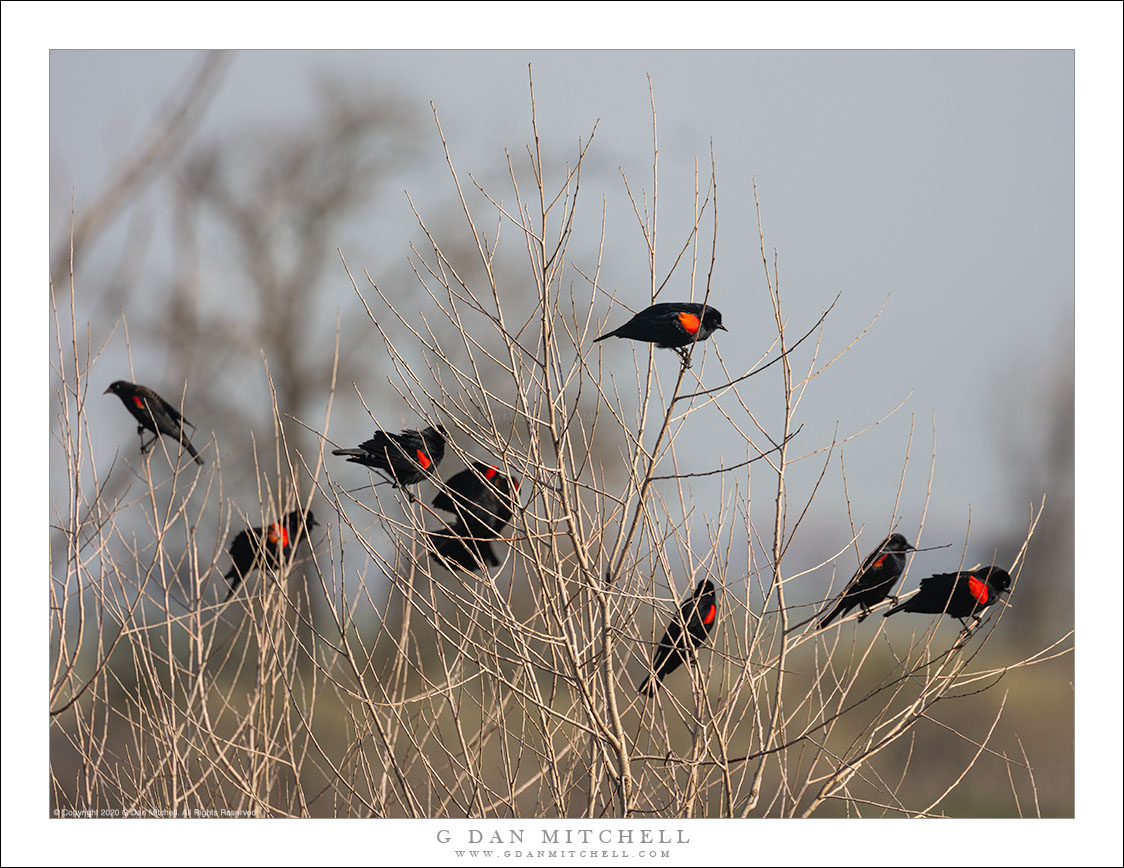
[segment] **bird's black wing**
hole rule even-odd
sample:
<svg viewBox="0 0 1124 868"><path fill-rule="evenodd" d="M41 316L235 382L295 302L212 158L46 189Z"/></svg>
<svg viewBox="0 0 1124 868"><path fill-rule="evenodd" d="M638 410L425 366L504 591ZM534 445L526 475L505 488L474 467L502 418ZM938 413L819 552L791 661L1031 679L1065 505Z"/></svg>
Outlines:
<svg viewBox="0 0 1124 868"><path fill-rule="evenodd" d="M479 481L474 475L472 469L464 469L443 482L442 488L431 502L435 507L447 512L456 513L462 508L466 501L471 501L474 495L478 493Z"/></svg>
<svg viewBox="0 0 1124 868"><path fill-rule="evenodd" d="M392 437L394 436L382 431L376 431L371 438L358 444L358 448L371 453L378 454L384 454L388 449L398 447L396 442Z"/></svg>
<svg viewBox="0 0 1124 868"><path fill-rule="evenodd" d="M174 421L189 425L194 428L196 426L183 416L177 408L157 393L153 391L151 395L167 413L171 416Z"/></svg>

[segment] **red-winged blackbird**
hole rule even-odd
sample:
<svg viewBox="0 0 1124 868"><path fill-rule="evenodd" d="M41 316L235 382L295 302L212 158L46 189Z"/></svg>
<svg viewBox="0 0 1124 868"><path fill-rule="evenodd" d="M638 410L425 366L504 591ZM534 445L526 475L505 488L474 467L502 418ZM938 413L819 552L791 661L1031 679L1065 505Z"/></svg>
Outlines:
<svg viewBox="0 0 1124 868"><path fill-rule="evenodd" d="M396 488L417 483L436 470L444 457L446 440L448 433L444 426L440 425L419 431L410 429L397 434L377 430L371 439L359 444L358 448L333 450L332 455L348 456L348 461L384 471L390 476Z"/></svg>
<svg viewBox="0 0 1124 868"><path fill-rule="evenodd" d="M508 478L495 467L474 461L473 467L458 473L445 482L446 491L441 492L432 500L435 507L452 513L458 517L452 526L429 533L431 543L438 555L447 565L473 571L485 565L498 566L500 562L491 546L491 541L497 538L510 521L513 510L514 493L518 488L518 480Z"/></svg>
<svg viewBox="0 0 1124 868"><path fill-rule="evenodd" d="M1009 593L1011 582L1008 572L1000 568L991 566L954 573L937 574L921 580L919 592L914 596L886 612L887 617L899 611L934 614L946 613L955 618L962 619L972 617L978 620L983 610L996 602L1000 593Z"/></svg>
<svg viewBox="0 0 1124 868"><path fill-rule="evenodd" d="M914 550L903 535L895 533L885 539L864 561L858 572L853 576L836 606L819 622L816 629L822 629L838 616L844 616L857 606L862 607L862 613L856 621L861 622L870 614L870 609L891 595L895 585L906 565L906 552Z"/></svg>
<svg viewBox="0 0 1124 868"><path fill-rule="evenodd" d="M175 407L150 388L121 380L112 383L103 394L115 393L139 423L138 432L142 440L141 451L144 455L159 438L161 433L178 440L199 465L205 463L190 443L183 429L184 424L194 427ZM143 438L145 429L154 433L153 439L146 444Z"/></svg>
<svg viewBox="0 0 1124 868"><path fill-rule="evenodd" d="M224 576L230 584L230 590L224 602L229 601L247 575L254 569L275 568L279 567L291 548L299 542L302 534L306 536L318 524L310 508L304 515L299 509L287 514L283 521L271 523L265 527L253 527L239 532L234 538L229 550L233 566Z"/></svg>
<svg viewBox="0 0 1124 868"><path fill-rule="evenodd" d="M715 330L728 330L722 323L722 315L716 308L692 302L657 303L636 314L624 325L595 339L595 343L613 336L654 343L659 347L676 349L685 363L689 361L687 348L696 341L706 340Z"/></svg>
<svg viewBox="0 0 1124 868"><path fill-rule="evenodd" d="M500 473L498 467L474 461L472 468L466 469L449 478L432 502L435 507L453 513L470 526L479 526L495 532L501 531L511 519L513 489L518 490L519 481Z"/></svg>
<svg viewBox="0 0 1124 868"><path fill-rule="evenodd" d="M659 683L670 673L674 671L687 659L694 659L695 649L705 641L713 630L717 618L716 591L714 585L708 578L699 583L690 596L681 605L679 612L669 625L653 656L651 669L655 677L649 675L639 687L640 694L655 695Z"/></svg>

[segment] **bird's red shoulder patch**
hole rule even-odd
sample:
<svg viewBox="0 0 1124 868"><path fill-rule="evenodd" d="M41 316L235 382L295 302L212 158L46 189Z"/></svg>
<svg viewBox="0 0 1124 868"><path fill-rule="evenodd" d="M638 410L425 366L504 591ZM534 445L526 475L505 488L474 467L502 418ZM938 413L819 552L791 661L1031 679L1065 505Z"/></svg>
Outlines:
<svg viewBox="0 0 1124 868"><path fill-rule="evenodd" d="M968 589L973 598L981 605L986 605L989 598L989 590L987 584L981 581L973 575L969 575L968 580Z"/></svg>
<svg viewBox="0 0 1124 868"><path fill-rule="evenodd" d="M882 555L873 563L872 567L876 569L882 568L888 555Z"/></svg>
<svg viewBox="0 0 1124 868"><path fill-rule="evenodd" d="M703 624L708 626L713 623L716 617L716 605L712 603L703 619Z"/></svg>
<svg viewBox="0 0 1124 868"><path fill-rule="evenodd" d="M269 543L275 545L279 544L283 548L289 545L289 535L286 527L277 522L270 524L267 538Z"/></svg>
<svg viewBox="0 0 1124 868"><path fill-rule="evenodd" d="M133 395L132 399L135 406L141 409L145 409L145 404L143 399L138 395Z"/></svg>
<svg viewBox="0 0 1124 868"><path fill-rule="evenodd" d="M680 324L687 333L694 336L698 331L700 327L700 320L698 316L688 312L681 312L677 314L677 318Z"/></svg>
<svg viewBox="0 0 1124 868"><path fill-rule="evenodd" d="M423 470L427 470L431 466L431 461L424 451L420 449L416 450L417 461Z"/></svg>
<svg viewBox="0 0 1124 868"><path fill-rule="evenodd" d="M492 479L496 475L497 471L497 467L488 467L484 474L486 479Z"/></svg>

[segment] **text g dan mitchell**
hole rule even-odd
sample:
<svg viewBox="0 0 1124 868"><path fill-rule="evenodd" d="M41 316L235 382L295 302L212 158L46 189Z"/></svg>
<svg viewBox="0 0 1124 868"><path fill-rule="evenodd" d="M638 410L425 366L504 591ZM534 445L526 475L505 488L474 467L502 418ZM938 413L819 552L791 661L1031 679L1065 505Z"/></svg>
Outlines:
<svg viewBox="0 0 1124 868"><path fill-rule="evenodd" d="M491 844L635 844L688 844L690 839L685 829L659 829L622 827L613 829L515 829L485 830L472 828L461 830L440 829L436 834L438 843Z"/></svg>

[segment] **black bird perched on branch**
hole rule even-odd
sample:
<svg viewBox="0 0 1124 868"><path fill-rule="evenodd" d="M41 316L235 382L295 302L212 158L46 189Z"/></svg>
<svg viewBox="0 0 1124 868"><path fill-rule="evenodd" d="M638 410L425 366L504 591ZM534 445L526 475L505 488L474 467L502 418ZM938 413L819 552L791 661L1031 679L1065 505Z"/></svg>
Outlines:
<svg viewBox="0 0 1124 868"><path fill-rule="evenodd" d="M681 605L679 613L670 623L653 656L650 675L642 682L638 689L641 694L654 696L659 683L688 659L695 660L695 649L708 639L717 621L716 590L710 579L703 579Z"/></svg>
<svg viewBox="0 0 1124 868"><path fill-rule="evenodd" d="M844 616L857 606L862 607L862 613L857 620L861 623L870 613L870 609L891 595L895 584L905 568L907 552L915 550L902 534L894 533L887 537L863 562L860 568L849 582L836 606L818 623L816 630L822 629L837 617Z"/></svg>
<svg viewBox="0 0 1124 868"><path fill-rule="evenodd" d="M229 601L247 575L254 569L278 568L291 549L318 524L310 508L305 514L296 509L286 515L283 521L271 523L264 528L254 527L241 531L234 537L229 550L233 567L223 576L230 583L230 590L224 602Z"/></svg>
<svg viewBox="0 0 1124 868"><path fill-rule="evenodd" d="M500 562L491 546L511 520L515 492L518 488L519 482L500 473L497 467L474 461L473 466L456 474L445 482L446 490L438 493L432 504L438 508L452 513L457 517L452 527L430 532L429 538L436 552L446 565L473 571L484 565L498 566Z"/></svg>
<svg viewBox="0 0 1124 868"><path fill-rule="evenodd" d="M477 525L496 532L501 531L511 519L513 489L518 490L519 482L500 473L497 466L474 462L472 467L456 474L444 482L444 489L438 493L432 502L436 508L453 513L470 525Z"/></svg>
<svg viewBox="0 0 1124 868"><path fill-rule="evenodd" d="M444 426L440 425L419 431L410 429L398 434L377 430L372 438L360 444L357 448L333 450L332 455L347 456L348 461L387 472L397 488L419 482L434 471L444 458L446 441L448 434Z"/></svg>
<svg viewBox="0 0 1124 868"><path fill-rule="evenodd" d="M676 302L672 303L657 303L634 315L627 323L595 339L595 343L613 336L657 344L658 348L674 348L682 359L685 366L689 364L688 348L697 341L704 341L717 330L727 330L722 321L722 314L715 308L692 302Z"/></svg>
<svg viewBox="0 0 1124 868"><path fill-rule="evenodd" d="M899 611L933 614L945 613L961 620L972 616L977 622L982 615L982 611L996 602L1000 594L1010 592L1011 578L1007 571L997 567L990 566L953 573L937 574L921 580L919 591L909 599L885 612L885 618Z"/></svg>
<svg viewBox="0 0 1124 868"><path fill-rule="evenodd" d="M181 443L186 451L193 457L196 463L203 465L203 461L189 441L183 429L184 424L195 428L174 406L160 396L153 390L144 386L120 380L113 382L103 394L113 393L118 396L139 424L137 431L141 438L141 453L145 454L156 442L161 434L171 437ZM152 431L154 436L146 445L144 441L144 430Z"/></svg>

